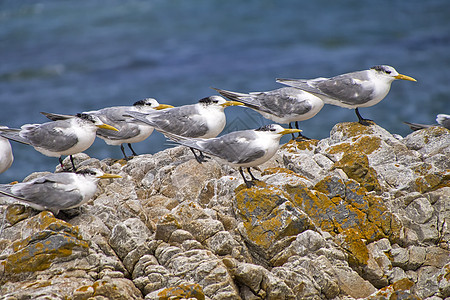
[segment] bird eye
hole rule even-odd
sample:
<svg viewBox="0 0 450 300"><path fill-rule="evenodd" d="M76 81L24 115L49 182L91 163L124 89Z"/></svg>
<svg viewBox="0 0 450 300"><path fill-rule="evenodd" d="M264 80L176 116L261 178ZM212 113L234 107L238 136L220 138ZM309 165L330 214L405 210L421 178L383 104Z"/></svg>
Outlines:
<svg viewBox="0 0 450 300"><path fill-rule="evenodd" d="M390 74L391 74L391 71L387 70L385 70L385 73Z"/></svg>

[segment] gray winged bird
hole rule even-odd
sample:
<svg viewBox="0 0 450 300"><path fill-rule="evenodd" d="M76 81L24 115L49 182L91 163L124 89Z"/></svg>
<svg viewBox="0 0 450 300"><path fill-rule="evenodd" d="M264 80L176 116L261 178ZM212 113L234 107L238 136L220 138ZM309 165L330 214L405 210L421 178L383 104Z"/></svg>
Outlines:
<svg viewBox="0 0 450 300"><path fill-rule="evenodd" d="M159 104L154 98L147 98L136 102L131 106L117 106L104 108L99 110L84 112L86 114L96 115L102 121L118 129L118 131L113 131L105 129L101 129L97 130L97 136L105 141L106 144L111 145L119 145L126 161L130 158L126 156L123 144L127 143L129 148L132 152L133 157L137 155L131 145L133 143L141 142L150 136L155 128L142 122L132 122L129 117L124 116L125 112L130 111L135 111L143 113L147 113L156 110L171 108L174 106L163 104ZM68 119L73 117L73 115L68 115L48 113L43 113L46 117L54 121Z"/></svg>
<svg viewBox="0 0 450 300"><path fill-rule="evenodd" d="M124 149L123 144L127 143L130 150L131 150L133 157L137 155L130 144L140 142L148 138L152 133L154 128L147 124L140 122L131 122L128 118L124 116L124 113L128 111L135 111L143 113L147 113L156 110L171 108L174 106L163 104L159 104L154 98L147 98L136 102L131 106L121 106L109 107L94 111L89 111L84 113L96 115L105 123L115 127L119 131L114 131L102 129L97 130L97 136L105 141L106 144L111 145L120 145L123 154L125 159L128 159Z"/></svg>
<svg viewBox="0 0 450 300"><path fill-rule="evenodd" d="M237 131L229 133L219 137L207 139L197 138L189 138L162 131L168 138L182 145L196 149L210 155L214 156L223 162L238 168L241 175L248 188L254 185L254 180L257 180L250 171L250 167L255 167L267 161L274 156L279 147L279 143L282 135L295 133L302 131L299 129L286 129L276 124L271 124L252 130ZM242 168L246 168L252 180L247 180L244 175Z"/></svg>
<svg viewBox="0 0 450 300"><path fill-rule="evenodd" d="M229 91L213 88L223 96L232 100L242 102L246 106L258 112L264 117L280 124L289 124L289 128L292 128L291 123L295 121L295 126L298 130L298 121L303 121L314 117L322 108L324 104L320 98L312 94L297 88L290 87L286 87L270 91L262 92L252 92L247 94ZM300 132L298 137L303 137Z"/></svg>
<svg viewBox="0 0 450 300"><path fill-rule="evenodd" d="M122 178L118 175L104 173L100 169L91 168L79 170L75 173L70 172L52 173L32 179L31 181L14 184L4 184L0 185L0 194L13 198L38 210L50 210L56 215L61 210L69 209L78 207L90 200L96 192L98 179L107 178Z"/></svg>
<svg viewBox="0 0 450 300"><path fill-rule="evenodd" d="M12 164L14 159L11 146L9 140L0 136L0 173L2 173L6 171ZM0 125L0 130L2 129L6 129L9 127L1 126Z"/></svg>
<svg viewBox="0 0 450 300"><path fill-rule="evenodd" d="M439 124L436 126L441 126L445 128L450 129L450 115L444 114L438 114L436 118L436 122ZM422 129L431 127L436 125L421 124L417 123L403 122L406 124L414 131Z"/></svg>
<svg viewBox="0 0 450 300"><path fill-rule="evenodd" d="M217 136L224 128L226 124L226 117L223 109L229 106L242 105L242 103L234 101L227 101L222 97L213 95L209 97L201 99L198 103L190 105L186 105L164 110L156 111L146 114L138 112L128 111L125 115L130 116L153 127L157 130L171 133L177 135L194 138L212 138ZM198 162L204 162L204 157L201 151L199 156L191 149Z"/></svg>
<svg viewBox="0 0 450 300"><path fill-rule="evenodd" d="M360 107L369 107L378 103L386 97L394 80L399 79L412 81L416 81L414 78L400 74L392 66L380 65L366 70L348 73L329 78L319 78L307 80L303 79L277 79L277 82L290 86L295 87L314 94L321 98L325 103L339 106L351 109L355 109L356 114L360 123L364 125L370 125L369 120L362 118L358 109Z"/></svg>
<svg viewBox="0 0 450 300"><path fill-rule="evenodd" d="M102 128L110 130L116 130L118 129L104 123L96 116L85 114L79 114L66 119L39 124L25 124L19 129L0 129L0 136L14 141L33 146L35 150L47 156L54 157L59 157L59 162L63 168L62 155L69 155L72 163L73 170L76 170L73 160L72 155L82 152L89 148L95 140L97 128Z"/></svg>

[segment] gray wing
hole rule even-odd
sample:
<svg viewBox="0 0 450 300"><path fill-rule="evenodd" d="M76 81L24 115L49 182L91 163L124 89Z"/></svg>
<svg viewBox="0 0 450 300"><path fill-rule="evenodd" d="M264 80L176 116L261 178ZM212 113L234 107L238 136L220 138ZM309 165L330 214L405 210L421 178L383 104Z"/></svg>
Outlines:
<svg viewBox="0 0 450 300"><path fill-rule="evenodd" d="M301 115L305 114L311 110L312 106L306 97L302 98L300 95L304 93L301 89L291 87L287 87L265 92L253 92L248 94L240 93L217 89L213 88L223 96L235 101L243 102L246 106L255 110L271 114L279 117L283 117L288 115L297 114Z"/></svg>
<svg viewBox="0 0 450 300"><path fill-rule="evenodd" d="M319 78L311 80L281 79L277 79L278 82L301 89L308 92L338 100L343 103L351 105L366 103L371 100L371 96L373 92L373 88L368 89L357 82L354 79L361 81L368 81L367 71L359 71L340 75L330 78Z"/></svg>
<svg viewBox="0 0 450 300"><path fill-rule="evenodd" d="M136 123L131 121L130 118L125 116L128 111L130 111L131 107L123 106L116 107L111 107L92 112L88 112L100 117L101 121L118 129L120 131L116 131L104 129L97 129L97 136L103 137L112 140L119 140L132 138L136 136L140 133L139 127Z"/></svg>
<svg viewBox="0 0 450 300"><path fill-rule="evenodd" d="M438 114L436 120L439 124L448 129L450 129L450 115L442 114Z"/></svg>
<svg viewBox="0 0 450 300"><path fill-rule="evenodd" d="M66 133L62 134L62 130L70 128L70 124L64 120L60 120L58 121L51 122L40 124L36 124L26 125L22 126L22 129L19 134L20 136L33 146L51 150L57 152L66 150L70 148L75 145L78 141L78 137L74 134L68 134Z"/></svg>
<svg viewBox="0 0 450 300"><path fill-rule="evenodd" d="M371 95L372 95L374 90L373 87L367 88L367 84L365 87L358 82L353 79L357 79L360 81L366 81L369 79L366 75L367 71L361 71L341 75L325 80L314 82L312 84L323 93L332 98L339 99L341 102L352 105L366 103L372 99Z"/></svg>
<svg viewBox="0 0 450 300"><path fill-rule="evenodd" d="M222 159L234 164L239 164L248 163L264 156L265 150L259 147L256 147L250 144L257 138L253 130L241 131L233 132L217 138L205 139L196 139L183 137L165 133L167 137L176 142L188 147L193 148L208 154Z"/></svg>
<svg viewBox="0 0 450 300"><path fill-rule="evenodd" d="M295 88L283 88L267 92L255 93L251 93L251 95L258 99L259 105L258 110L276 115L277 116L281 117L294 114L298 114L300 115L308 113L312 108L311 104L306 97L302 97L303 91Z"/></svg>
<svg viewBox="0 0 450 300"><path fill-rule="evenodd" d="M57 210L64 209L75 206L81 202L83 198L78 189L73 186L72 183L73 174L67 173L58 173L56 174L49 174L29 182L21 183L11 186L10 191L17 199L36 204L50 209Z"/></svg>
<svg viewBox="0 0 450 300"><path fill-rule="evenodd" d="M146 114L135 112L127 112L127 114L132 116L141 121L152 126L159 131L163 131L182 136L191 137L197 137L205 135L208 131L207 125L201 118L197 118L200 116L195 105L187 105L185 106L172 108L169 110L164 110L156 111L153 113Z"/></svg>

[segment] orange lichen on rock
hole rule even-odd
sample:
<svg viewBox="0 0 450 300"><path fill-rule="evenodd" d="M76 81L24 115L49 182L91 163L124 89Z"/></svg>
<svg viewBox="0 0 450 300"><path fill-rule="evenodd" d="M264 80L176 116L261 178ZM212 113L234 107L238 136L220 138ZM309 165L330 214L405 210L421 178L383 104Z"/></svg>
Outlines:
<svg viewBox="0 0 450 300"><path fill-rule="evenodd" d="M299 141L295 140L291 140L287 143L280 147L281 148L290 152L295 152L303 150L313 150L315 146L317 146L319 140L307 140Z"/></svg>
<svg viewBox="0 0 450 300"><path fill-rule="evenodd" d="M273 187L269 188L254 188L241 190L236 194L235 201L237 212L243 220L243 224L247 235L250 241L259 247L267 249L276 241L284 237L295 235L313 227L308 217L301 211L297 209L289 199L289 195Z"/></svg>
<svg viewBox="0 0 450 300"><path fill-rule="evenodd" d="M179 299L191 299L193 298L199 300L204 300L205 296L203 290L199 284L180 284L180 285L173 287L166 288L159 292L158 296L160 300Z"/></svg>
<svg viewBox="0 0 450 300"><path fill-rule="evenodd" d="M29 220L27 226L33 233L29 236L12 244L13 253L8 256L2 263L6 273L18 273L40 271L49 268L52 262L57 258L71 256L73 248L81 249L86 252L89 247L88 242L84 241L79 233L78 227L72 225L56 218L49 211L44 211Z"/></svg>
<svg viewBox="0 0 450 300"><path fill-rule="evenodd" d="M334 164L333 168L340 168L346 173L348 177L355 180L361 184L368 191L381 191L381 187L379 183L377 178L377 174L374 168L370 167L369 162L367 155L363 153L358 151L345 153L341 160L340 160Z"/></svg>
<svg viewBox="0 0 450 300"><path fill-rule="evenodd" d="M381 146L381 140L379 137L371 136L363 136L356 138L352 138L355 139L351 142L344 142L333 145L329 147L326 151L330 154L334 154L344 152L344 153L351 152L355 151L356 148L358 152L361 152L367 155L372 153L376 150Z"/></svg>

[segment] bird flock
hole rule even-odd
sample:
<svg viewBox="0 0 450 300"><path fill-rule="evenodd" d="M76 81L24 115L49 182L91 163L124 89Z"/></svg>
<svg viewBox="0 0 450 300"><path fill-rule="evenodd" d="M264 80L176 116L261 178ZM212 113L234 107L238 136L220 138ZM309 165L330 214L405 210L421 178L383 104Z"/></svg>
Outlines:
<svg viewBox="0 0 450 300"><path fill-rule="evenodd" d="M61 210L78 207L90 199L95 193L98 180L102 178L120 178L120 175L106 174L99 169L86 168L77 170L72 155L82 152L89 148L97 136L110 145L120 146L125 160L137 155L131 146L148 138L155 129L174 142L190 148L196 160L200 163L207 161L211 156L238 169L247 187L251 188L257 180L250 170L269 160L278 150L281 137L286 134L291 134L293 139L309 139L302 135L298 122L312 118L327 104L354 109L360 124L367 126L374 124L361 116L358 108L373 106L386 97L393 81L397 79L415 81L412 77L400 74L392 66L380 65L366 70L348 73L329 78L304 79L277 79L276 81L287 86L274 90L262 92L243 93L214 88L221 96L213 95L199 100L198 103L176 107L166 104L161 104L151 97L137 102L130 106L119 106L84 112L74 115L43 113L50 121L42 124L26 124L16 129L0 126L0 173L5 172L13 163L13 155L9 140L29 145L46 156L57 157L64 172L45 175L23 183L0 185L0 194L16 199L39 210L50 210L57 214ZM226 125L225 108L230 106L244 106L260 113L263 117L276 123L253 129L232 132L218 137ZM446 115L439 115L438 120L448 128L450 117ZM63 166L62 156L70 156L71 166ZM126 156L124 144L129 147L133 156ZM250 179L245 178L244 169L249 173ZM289 124L287 129L277 124Z"/></svg>

